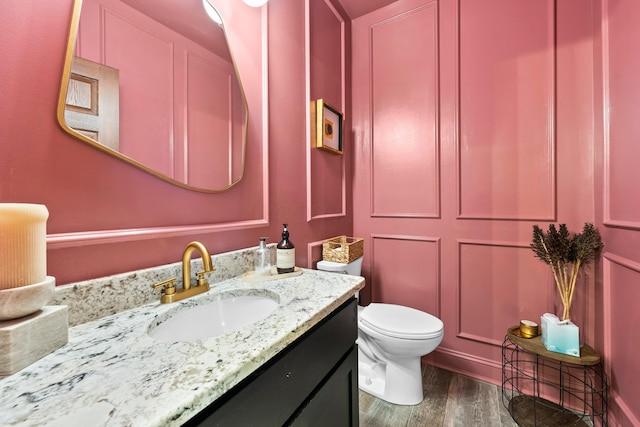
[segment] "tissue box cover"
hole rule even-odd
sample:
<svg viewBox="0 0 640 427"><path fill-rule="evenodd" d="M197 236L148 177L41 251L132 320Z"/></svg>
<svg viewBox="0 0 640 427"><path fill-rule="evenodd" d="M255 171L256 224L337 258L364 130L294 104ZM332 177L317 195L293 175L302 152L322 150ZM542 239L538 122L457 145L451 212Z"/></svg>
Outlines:
<svg viewBox="0 0 640 427"><path fill-rule="evenodd" d="M580 357L579 336L579 328L570 321L561 321L554 315L547 313L541 317L542 331L542 342L547 350L572 356Z"/></svg>

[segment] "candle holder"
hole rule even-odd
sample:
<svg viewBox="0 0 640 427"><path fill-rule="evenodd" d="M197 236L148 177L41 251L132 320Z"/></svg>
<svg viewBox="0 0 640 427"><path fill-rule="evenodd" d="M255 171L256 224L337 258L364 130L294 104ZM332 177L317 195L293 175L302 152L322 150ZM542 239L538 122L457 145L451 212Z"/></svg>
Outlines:
<svg viewBox="0 0 640 427"><path fill-rule="evenodd" d="M0 203L0 377L13 374L68 343L68 311L66 306L46 306L53 296L55 289L55 278L46 275L46 223L49 213L45 205L18 203Z"/></svg>
<svg viewBox="0 0 640 427"><path fill-rule="evenodd" d="M55 286L55 278L51 276L47 276L44 281L30 285L8 289L0 290L0 321L10 320L20 318L35 313L43 307L50 301L54 294Z"/></svg>

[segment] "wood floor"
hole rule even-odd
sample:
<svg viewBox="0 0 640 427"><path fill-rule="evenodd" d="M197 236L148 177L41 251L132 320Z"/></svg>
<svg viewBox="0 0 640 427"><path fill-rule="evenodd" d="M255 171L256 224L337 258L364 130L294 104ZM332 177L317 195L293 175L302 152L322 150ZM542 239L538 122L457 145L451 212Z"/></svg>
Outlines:
<svg viewBox="0 0 640 427"><path fill-rule="evenodd" d="M423 369L424 401L418 405L412 406L403 406L393 405L359 390L360 427L438 427L442 426L479 427L512 427L517 426L501 402L501 391L500 387L428 365L424 365Z"/></svg>

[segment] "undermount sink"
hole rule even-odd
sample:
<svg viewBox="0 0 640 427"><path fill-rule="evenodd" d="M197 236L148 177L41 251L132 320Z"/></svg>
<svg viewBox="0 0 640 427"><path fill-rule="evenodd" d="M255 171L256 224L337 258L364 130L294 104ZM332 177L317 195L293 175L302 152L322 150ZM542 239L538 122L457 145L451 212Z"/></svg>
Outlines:
<svg viewBox="0 0 640 427"><path fill-rule="evenodd" d="M167 317L156 325L152 323L147 334L155 339L163 341L186 342L223 335L235 331L265 318L277 308L279 304L276 298L268 296L244 295L246 296L235 296L208 302L191 307L178 307L173 311L167 313Z"/></svg>

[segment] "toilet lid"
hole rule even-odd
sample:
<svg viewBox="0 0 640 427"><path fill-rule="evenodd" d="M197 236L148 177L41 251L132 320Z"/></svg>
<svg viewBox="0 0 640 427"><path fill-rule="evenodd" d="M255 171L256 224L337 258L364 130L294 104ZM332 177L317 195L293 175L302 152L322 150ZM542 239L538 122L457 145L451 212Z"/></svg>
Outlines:
<svg viewBox="0 0 640 427"><path fill-rule="evenodd" d="M392 337L412 339L425 339L440 336L443 332L444 326L442 321L434 316L419 310L404 306L390 304L372 303L363 309L360 314L360 321L366 326L381 333Z"/></svg>
<svg viewBox="0 0 640 427"><path fill-rule="evenodd" d="M322 260L317 262L317 269L323 271L346 273L347 264L343 263L339 263L325 260Z"/></svg>

